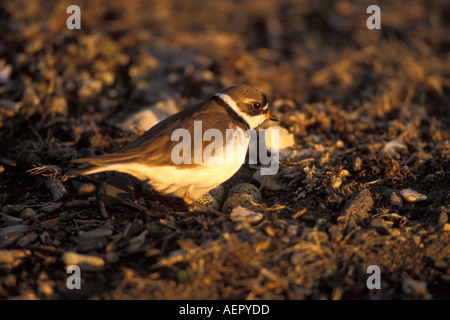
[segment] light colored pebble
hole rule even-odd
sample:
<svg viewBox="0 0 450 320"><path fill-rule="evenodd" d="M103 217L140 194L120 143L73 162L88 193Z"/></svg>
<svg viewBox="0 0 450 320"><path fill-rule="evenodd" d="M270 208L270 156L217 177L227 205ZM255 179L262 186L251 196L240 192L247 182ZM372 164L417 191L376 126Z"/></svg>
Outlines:
<svg viewBox="0 0 450 320"><path fill-rule="evenodd" d="M333 177L332 184L331 183L332 187L332 188L336 189L340 187L342 183L342 178L340 177L335 177L334 179Z"/></svg>
<svg viewBox="0 0 450 320"><path fill-rule="evenodd" d="M443 210L440 214L438 222L439 222L439 224L443 225L447 223L448 219L448 216Z"/></svg>
<svg viewBox="0 0 450 320"><path fill-rule="evenodd" d="M344 169L340 171L340 174L339 172L340 177L344 178L350 175L349 171Z"/></svg>
<svg viewBox="0 0 450 320"><path fill-rule="evenodd" d="M280 126L271 126L266 129L266 145L268 150L280 150L285 149L291 147L295 145L294 135L285 128ZM277 144L276 137L278 133L278 142Z"/></svg>
<svg viewBox="0 0 450 320"><path fill-rule="evenodd" d="M408 188L409 189L404 189L400 191L400 193L404 200L410 203L414 203L422 201L427 200L427 196L418 192Z"/></svg>
<svg viewBox="0 0 450 320"><path fill-rule="evenodd" d="M64 253L62 258L64 262L67 266L71 265L75 265L79 266L81 270L90 270L94 271L99 270L103 270L105 265L105 261L100 257L96 256L79 254L73 251Z"/></svg>
<svg viewBox="0 0 450 320"><path fill-rule="evenodd" d="M170 99L166 101L161 101L149 107L146 107L128 117L121 123L119 125L122 129L134 131L134 130L141 131L146 131L158 123L171 115L176 113L179 111L176 104L174 100Z"/></svg>
<svg viewBox="0 0 450 320"><path fill-rule="evenodd" d="M32 251L28 250L0 250L0 263L11 263L15 261L17 259L21 259L26 257L30 255Z"/></svg>
<svg viewBox="0 0 450 320"><path fill-rule="evenodd" d="M240 221L250 223L256 223L262 220L263 219L263 215L261 213L252 211L240 206L238 206L231 211L230 216L231 220L236 221Z"/></svg>

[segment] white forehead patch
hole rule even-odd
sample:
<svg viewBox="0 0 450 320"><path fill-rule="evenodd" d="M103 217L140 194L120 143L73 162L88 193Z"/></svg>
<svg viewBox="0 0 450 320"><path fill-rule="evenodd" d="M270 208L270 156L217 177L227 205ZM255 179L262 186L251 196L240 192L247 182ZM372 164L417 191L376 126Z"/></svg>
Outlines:
<svg viewBox="0 0 450 320"><path fill-rule="evenodd" d="M229 95L222 93L217 93L213 95L218 97L234 110L238 115L246 121L250 128L253 129L259 126L266 119L265 114L258 115L256 116L252 116L246 113L239 109L238 105L236 103Z"/></svg>

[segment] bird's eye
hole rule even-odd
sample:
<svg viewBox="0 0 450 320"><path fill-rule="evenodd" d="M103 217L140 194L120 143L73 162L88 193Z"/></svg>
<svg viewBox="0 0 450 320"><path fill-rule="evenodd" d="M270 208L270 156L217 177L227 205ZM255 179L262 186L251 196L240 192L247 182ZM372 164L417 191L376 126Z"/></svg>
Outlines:
<svg viewBox="0 0 450 320"><path fill-rule="evenodd" d="M252 103L252 108L256 111L258 111L261 107L262 106L261 103Z"/></svg>

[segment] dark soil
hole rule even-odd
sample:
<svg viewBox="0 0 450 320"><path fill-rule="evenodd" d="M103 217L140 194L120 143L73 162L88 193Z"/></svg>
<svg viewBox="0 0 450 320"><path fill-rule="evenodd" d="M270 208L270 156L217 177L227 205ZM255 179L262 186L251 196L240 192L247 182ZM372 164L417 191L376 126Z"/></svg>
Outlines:
<svg viewBox="0 0 450 320"><path fill-rule="evenodd" d="M366 9L372 1L166 1L76 1L81 9L81 30L67 28L67 1L1 1L0 12L0 298L5 299L371 299L450 299L450 28L450 6L448 1L397 1L381 3L381 30L368 30ZM102 203L97 193L78 194L80 183L93 183L97 188L115 172L83 177L71 177L72 159L116 151L140 133L118 126L121 121L143 107L172 99L181 111L232 85L242 83L257 86L267 94L281 125L295 135L295 145L280 165L280 170L261 190L264 206L263 219L255 223L233 221L230 216L188 211L177 202L144 189L139 181L131 177L133 200L116 205ZM96 257L105 264L97 267L93 261L81 268L82 290L68 290L66 264L68 252ZM228 183L248 182L260 187L260 183L252 178L255 168L245 165ZM369 265L379 266L382 289L368 289ZM408 188L426 196L426 200L410 204L399 193Z"/></svg>

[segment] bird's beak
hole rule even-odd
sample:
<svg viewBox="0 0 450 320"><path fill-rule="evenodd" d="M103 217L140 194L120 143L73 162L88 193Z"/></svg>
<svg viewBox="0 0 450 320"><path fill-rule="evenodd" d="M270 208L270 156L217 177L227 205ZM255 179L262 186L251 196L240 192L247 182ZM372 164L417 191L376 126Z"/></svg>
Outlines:
<svg viewBox="0 0 450 320"><path fill-rule="evenodd" d="M278 119L275 115L271 114L269 113L271 112L267 112L266 117L266 119L274 121L278 121Z"/></svg>

